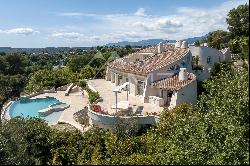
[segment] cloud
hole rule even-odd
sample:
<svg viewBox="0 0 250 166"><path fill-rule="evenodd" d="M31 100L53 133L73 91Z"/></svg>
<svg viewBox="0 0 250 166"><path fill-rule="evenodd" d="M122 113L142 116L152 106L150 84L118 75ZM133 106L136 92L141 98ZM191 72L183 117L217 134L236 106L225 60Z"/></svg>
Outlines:
<svg viewBox="0 0 250 166"><path fill-rule="evenodd" d="M87 34L75 32L58 32L52 33L49 40L58 40L62 41L62 40L67 43L86 43L94 45L98 45L99 44L101 45L106 44L110 42L122 41L125 39L132 41L136 41L144 39L145 37L149 37L147 38L154 37L148 34L135 32L133 31L125 31L127 32L120 31L116 31L118 32L114 32L96 35Z"/></svg>
<svg viewBox="0 0 250 166"><path fill-rule="evenodd" d="M82 16L84 14L82 13L73 12L71 13L61 13L58 15L63 16Z"/></svg>
<svg viewBox="0 0 250 166"><path fill-rule="evenodd" d="M7 34L17 34L20 35L18 34L25 35L30 35L35 33L39 33L39 31L36 31L31 28L13 28L15 29L0 30L0 33Z"/></svg>
<svg viewBox="0 0 250 166"><path fill-rule="evenodd" d="M84 36L82 35L84 34L82 34L75 32L58 32L54 33L50 36L54 37L58 37L66 39L77 39Z"/></svg>
<svg viewBox="0 0 250 166"><path fill-rule="evenodd" d="M134 15L137 16L143 16L141 17L145 16L145 9L143 8L139 8L135 13Z"/></svg>
<svg viewBox="0 0 250 166"><path fill-rule="evenodd" d="M67 42L71 42L69 43L76 42L93 42L101 40L101 37L96 35L88 35L83 33L73 32L56 32L51 34L52 39L58 39L62 40L61 39Z"/></svg>
<svg viewBox="0 0 250 166"><path fill-rule="evenodd" d="M146 21L142 22L141 21L133 23L132 25L135 27L141 27L146 31L157 31L165 33L169 33L172 34L176 32L176 28L177 29L183 26L183 25L179 22L172 21L167 18L158 18L160 19L156 19L145 22Z"/></svg>
<svg viewBox="0 0 250 166"><path fill-rule="evenodd" d="M103 16L101 15L93 14L89 13L75 12L65 12L63 13L57 13L58 16L70 16L68 17L73 16L85 16L94 17Z"/></svg>
<svg viewBox="0 0 250 166"><path fill-rule="evenodd" d="M113 32L108 34L106 40L113 41L111 42L118 41L128 40L132 41L143 40L141 39L147 38L154 37L148 33L143 32L129 31L124 31L126 32L119 31L121 32L117 31L119 32Z"/></svg>
<svg viewBox="0 0 250 166"><path fill-rule="evenodd" d="M170 15L145 15L145 8L140 8L134 13L112 14L107 14L99 15L101 14L83 13L61 13L61 16L71 16L94 17L96 22L95 23L97 26L91 28L90 32L82 32L79 27L79 32L76 31L72 32L61 32L53 37L62 37L65 39L73 41L82 42L84 41L93 43L96 42L105 44L105 42L111 42L127 40L132 41L152 38L173 39L184 39L190 37L205 35L209 32L216 30L227 30L227 26L226 20L227 14L231 9L236 7L241 4L247 3L247 0L233 0L231 1L227 1L217 6L211 8L207 8L187 7L183 6L176 9L175 13ZM86 25L85 29L89 28ZM92 34L94 32L97 34Z"/></svg>

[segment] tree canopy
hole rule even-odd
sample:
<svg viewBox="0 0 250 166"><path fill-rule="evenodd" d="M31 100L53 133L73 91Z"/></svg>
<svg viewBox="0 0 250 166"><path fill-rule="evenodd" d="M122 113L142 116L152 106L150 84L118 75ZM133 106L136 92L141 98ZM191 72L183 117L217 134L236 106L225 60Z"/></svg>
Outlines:
<svg viewBox="0 0 250 166"><path fill-rule="evenodd" d="M95 128L83 133L77 130L67 131L61 131L51 127L41 119L16 117L6 121L0 121L0 165L15 165L48 164L52 165L91 164L95 165L100 164L106 165L115 164L136 164L141 165L166 164L185 165L189 164L202 165L249 165L249 67L236 67L231 63L216 65L211 79L206 81L202 85L206 93L200 95L196 105L184 104L178 106L171 110L166 110L161 114L159 123L146 130L140 131L134 129L133 125L129 125L129 133L119 128L114 131L105 131L101 129ZM132 51L131 47L127 46L125 48L119 47L100 47L85 54L80 53L67 57L66 67L51 71L51 65L57 64L59 56L37 57L23 53L0 56L0 102L19 95L23 88L28 91L35 91L47 88L57 87L72 82L78 82L81 86L86 88L85 78L91 78L101 66L105 65L104 61L112 57L112 51L116 50L119 57ZM210 33L207 40L215 47L222 48L221 41L233 48L242 56L248 56L248 39L245 28L249 25L244 25L247 17L246 12L247 4L237 7L229 12L228 18L230 41L224 36L229 34L224 31L217 31ZM98 93L89 94L94 101L99 97ZM94 59L92 64L88 60L101 55L104 57Z"/></svg>
<svg viewBox="0 0 250 166"><path fill-rule="evenodd" d="M231 34L233 37L238 36L248 36L249 32L249 6L247 3L243 5L239 5L237 8L233 8L233 9L229 11L228 16L228 18L226 20L228 24L228 28L231 33Z"/></svg>
<svg viewBox="0 0 250 166"><path fill-rule="evenodd" d="M221 30L216 30L218 31L214 31L209 33L207 38L207 42L209 46L220 50L221 49L228 47L228 43L230 40L230 36L229 32Z"/></svg>
<svg viewBox="0 0 250 166"><path fill-rule="evenodd" d="M238 165L249 164L249 119L248 104L249 96L248 92L249 88L249 76L248 69L244 68L237 68L229 64L222 64L217 75L213 76L213 79L205 82L204 87L208 93L201 95L197 105L183 104L169 111L165 111L161 116L160 122L143 133L122 134L123 130L107 131L94 128L86 132L82 133L78 131L60 131L50 128L44 121L37 119L32 119L14 118L9 121L2 122L0 128L0 164L96 164L178 164L193 164L198 165L209 164Z"/></svg>

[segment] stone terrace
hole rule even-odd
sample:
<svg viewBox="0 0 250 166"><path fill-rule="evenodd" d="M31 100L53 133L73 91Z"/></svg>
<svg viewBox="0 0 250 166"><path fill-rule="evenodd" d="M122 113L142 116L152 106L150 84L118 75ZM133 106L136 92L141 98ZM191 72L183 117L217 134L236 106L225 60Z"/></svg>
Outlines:
<svg viewBox="0 0 250 166"><path fill-rule="evenodd" d="M115 85L112 83L103 79L97 79L93 80L89 80L88 83L90 85L97 91L98 91L103 100L102 102L98 102L98 105L100 105L104 111L108 111L109 114L115 113L115 109L111 109L111 107L115 105L115 101L116 101L115 97L115 93L112 91L115 89ZM134 110L135 109L139 106L143 106L143 110L142 115L146 115L146 112L155 112L159 113L163 111L163 107L158 107L149 103L142 103L139 96L130 95L130 93L128 97L129 102L133 109ZM127 99L127 91L123 91L120 93L118 93L118 102L121 101L126 101Z"/></svg>

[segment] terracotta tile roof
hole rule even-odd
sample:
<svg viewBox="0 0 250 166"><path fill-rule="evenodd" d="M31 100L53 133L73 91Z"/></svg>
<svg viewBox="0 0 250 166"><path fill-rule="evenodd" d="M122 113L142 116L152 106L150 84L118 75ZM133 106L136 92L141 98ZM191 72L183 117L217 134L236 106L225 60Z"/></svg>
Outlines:
<svg viewBox="0 0 250 166"><path fill-rule="evenodd" d="M122 58L117 59L109 64L110 69L114 69L120 71L130 73L141 75L146 75L153 71L160 69L164 67L168 66L184 57L189 51L189 49L176 48L175 49L173 44L164 44L163 46L165 51L164 52L159 54L155 52L156 47L157 49L157 46L153 46L142 50L138 52L140 53L150 51L152 51L155 53L146 59L142 61L125 62L125 59L132 56L131 54ZM149 52L147 53L151 53L153 52Z"/></svg>
<svg viewBox="0 0 250 166"><path fill-rule="evenodd" d="M168 78L158 81L153 82L151 85L152 86L157 88L168 89L166 90L170 90L174 91L173 90L177 91L181 89L192 82L196 80L196 76L195 75L191 73L187 73L188 75L188 80L182 81L179 80L178 75L179 74L177 74L172 77Z"/></svg>
<svg viewBox="0 0 250 166"><path fill-rule="evenodd" d="M142 53L157 53L157 45L153 45L155 46L151 46L146 48L139 51L137 52Z"/></svg>
<svg viewBox="0 0 250 166"><path fill-rule="evenodd" d="M139 51L137 52L140 53L157 53L158 49L158 45L153 45L155 46L151 46L146 48ZM173 49L174 47L174 45L172 44L163 44L163 49L166 49L164 50L169 49Z"/></svg>

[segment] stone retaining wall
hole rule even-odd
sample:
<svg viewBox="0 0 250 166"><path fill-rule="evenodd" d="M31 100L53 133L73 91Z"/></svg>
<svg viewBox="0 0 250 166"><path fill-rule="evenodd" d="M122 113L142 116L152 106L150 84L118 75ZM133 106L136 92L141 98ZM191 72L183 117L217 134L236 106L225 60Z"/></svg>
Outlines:
<svg viewBox="0 0 250 166"><path fill-rule="evenodd" d="M106 115L97 113L91 110L89 105L88 107L88 115L91 120L94 126L95 125L96 125L101 128L106 129L110 129L114 127L114 125L116 125L118 118L118 117L110 115ZM119 120L126 121L128 121L134 119L136 120L137 125L153 124L158 123L160 117L151 115L147 116L141 115L143 116L119 116Z"/></svg>
<svg viewBox="0 0 250 166"><path fill-rule="evenodd" d="M60 91L66 91L69 85L65 85L63 86L59 87L55 90Z"/></svg>

